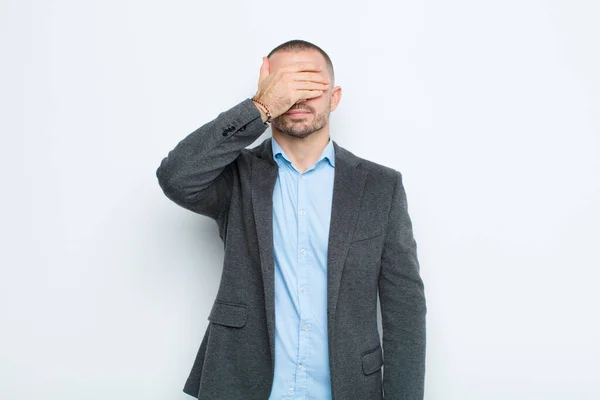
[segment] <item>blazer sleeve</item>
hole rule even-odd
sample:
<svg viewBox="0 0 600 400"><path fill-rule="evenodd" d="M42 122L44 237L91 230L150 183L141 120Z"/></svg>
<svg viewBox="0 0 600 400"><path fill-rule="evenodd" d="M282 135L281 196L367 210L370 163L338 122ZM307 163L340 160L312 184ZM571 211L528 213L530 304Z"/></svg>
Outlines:
<svg viewBox="0 0 600 400"><path fill-rule="evenodd" d="M191 133L176 145L161 162L156 172L160 187L168 198L180 206L202 215L208 216L218 222L228 209L231 200L234 162L244 148L253 143L269 126L262 121L260 112L250 98L246 99L229 109L220 113L215 119L206 123Z"/></svg>
<svg viewBox="0 0 600 400"><path fill-rule="evenodd" d="M400 172L396 171L395 187L390 210L378 284L379 288L379 296L382 313L382 337L384 356L383 378L384 398L388 400L422 400L424 396L424 389L426 334L426 304L423 283L419 273L419 264L417 256L417 244L413 236L411 220L408 213L407 200Z"/></svg>

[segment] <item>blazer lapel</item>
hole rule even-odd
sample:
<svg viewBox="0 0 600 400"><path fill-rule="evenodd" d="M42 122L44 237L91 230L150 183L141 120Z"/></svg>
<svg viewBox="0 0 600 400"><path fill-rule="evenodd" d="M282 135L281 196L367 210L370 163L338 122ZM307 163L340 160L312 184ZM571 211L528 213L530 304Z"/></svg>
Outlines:
<svg viewBox="0 0 600 400"><path fill-rule="evenodd" d="M252 199L262 272L264 292L266 317L272 362L274 360L275 348L274 275L273 220L273 193L278 173L278 167L272 155L271 138L267 138L259 145L257 153L258 158L253 162L251 175L252 183Z"/></svg>
<svg viewBox="0 0 600 400"><path fill-rule="evenodd" d="M328 304L327 308L329 348L333 350L334 322L340 283L346 256L356 223L367 173L362 167L359 158L333 141L335 157L334 180L327 260L327 278ZM256 152L257 157L252 167L252 198L255 222L257 231L265 300L266 317L272 360L274 360L275 347L274 260L273 237L273 206L272 201L274 188L278 174L278 167L272 155L271 138L267 138L259 145ZM330 364L333 357L330 350Z"/></svg>
<svg viewBox="0 0 600 400"><path fill-rule="evenodd" d="M366 180L367 172L363 169L359 158L339 145L334 140L335 158L335 166L333 194L328 247L327 264L327 270L328 280L327 284L328 308L327 306L329 356L331 373L333 376L334 360L333 353L334 347L333 340L335 332L334 327L335 316L340 284L346 257L358 218L359 209Z"/></svg>

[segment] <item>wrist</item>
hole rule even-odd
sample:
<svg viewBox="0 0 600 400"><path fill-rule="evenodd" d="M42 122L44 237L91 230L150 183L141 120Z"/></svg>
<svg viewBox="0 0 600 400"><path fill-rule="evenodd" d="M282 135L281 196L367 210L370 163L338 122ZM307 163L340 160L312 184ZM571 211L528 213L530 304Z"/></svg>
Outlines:
<svg viewBox="0 0 600 400"><path fill-rule="evenodd" d="M261 115L261 117L263 121L263 123L266 123L266 121L268 118L267 114L262 106L255 102L253 102L253 103L259 111Z"/></svg>
<svg viewBox="0 0 600 400"><path fill-rule="evenodd" d="M271 122L272 117L270 112L267 106L260 100L256 98L256 96L252 98L252 101L261 113L261 117L264 123L266 124Z"/></svg>

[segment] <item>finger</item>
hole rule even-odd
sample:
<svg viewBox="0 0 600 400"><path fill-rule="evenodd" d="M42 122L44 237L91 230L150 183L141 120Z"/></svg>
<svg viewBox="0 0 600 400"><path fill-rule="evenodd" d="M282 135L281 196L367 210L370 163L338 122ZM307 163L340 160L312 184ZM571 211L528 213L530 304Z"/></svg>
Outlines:
<svg viewBox="0 0 600 400"><path fill-rule="evenodd" d="M329 84L325 84L317 82L305 81L295 81L297 82L293 82L292 86L297 90L318 90L325 91L329 89Z"/></svg>
<svg viewBox="0 0 600 400"><path fill-rule="evenodd" d="M316 98L322 95L324 91L322 90L303 90L299 92L300 98L299 102L300 101L304 99Z"/></svg>
<svg viewBox="0 0 600 400"><path fill-rule="evenodd" d="M321 83L328 84L330 83L330 79L328 75L324 73L304 72L297 72L293 74L293 80L298 81L309 81Z"/></svg>
<svg viewBox="0 0 600 400"><path fill-rule="evenodd" d="M319 64L311 62L305 61L301 61L303 62L299 62L293 63L284 67L281 68L285 70L286 71L294 72L305 71L309 71L318 72L322 71L322 66Z"/></svg>

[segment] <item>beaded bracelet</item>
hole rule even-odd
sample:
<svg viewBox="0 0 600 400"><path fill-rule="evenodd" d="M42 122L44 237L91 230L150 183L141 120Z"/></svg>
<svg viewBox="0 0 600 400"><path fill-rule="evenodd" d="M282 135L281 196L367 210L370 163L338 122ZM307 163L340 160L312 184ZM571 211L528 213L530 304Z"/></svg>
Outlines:
<svg viewBox="0 0 600 400"><path fill-rule="evenodd" d="M253 97L252 100L252 101L257 103L264 107L265 111L267 115L267 120L263 123L267 124L270 123L272 118L270 112L264 103L258 100Z"/></svg>

